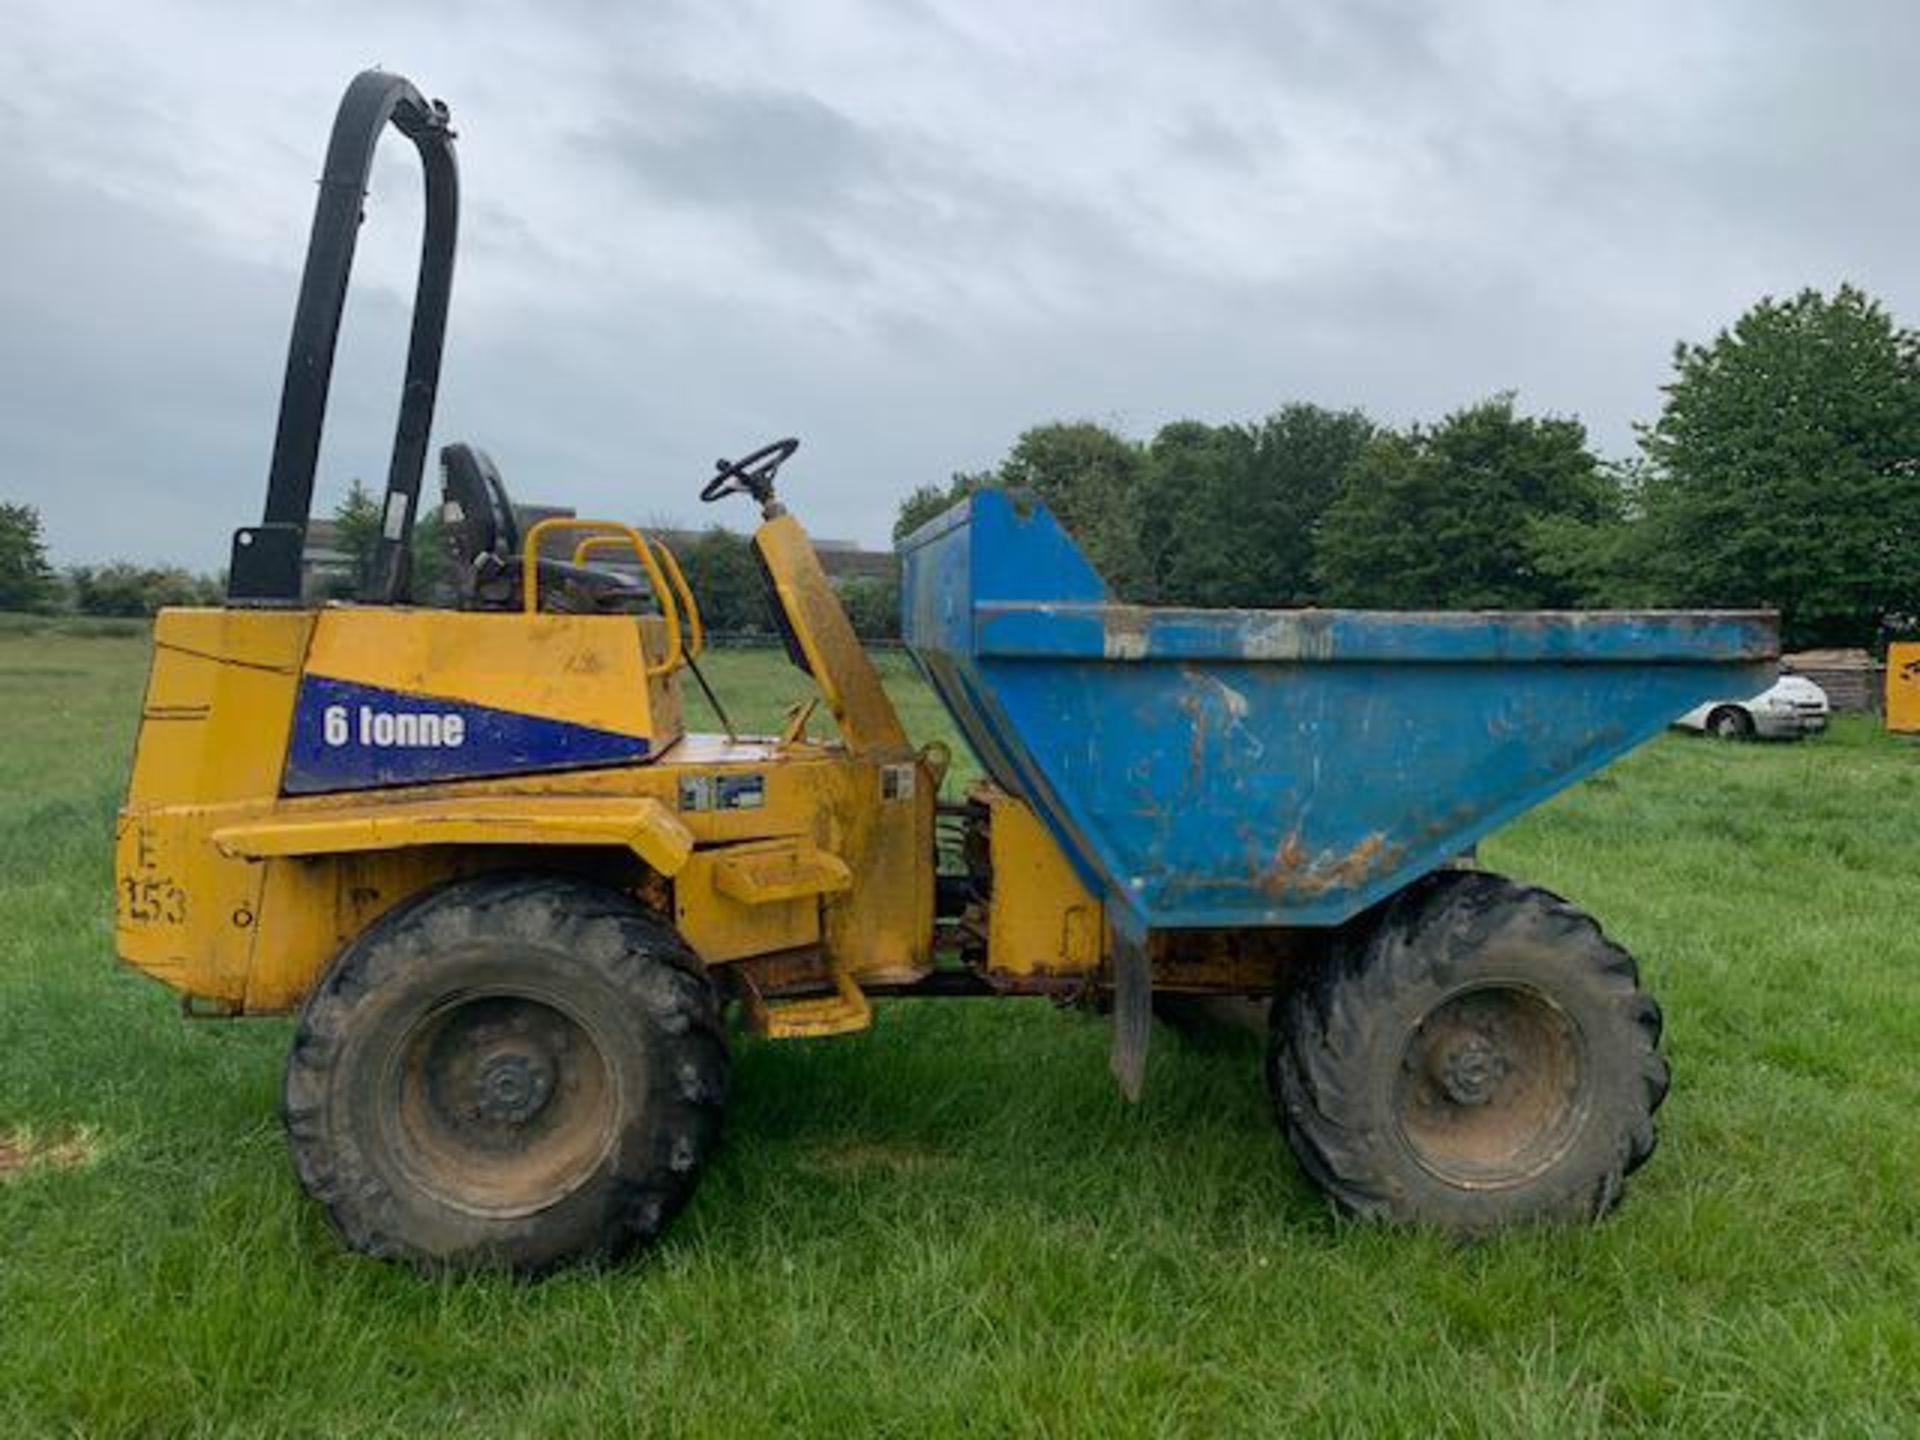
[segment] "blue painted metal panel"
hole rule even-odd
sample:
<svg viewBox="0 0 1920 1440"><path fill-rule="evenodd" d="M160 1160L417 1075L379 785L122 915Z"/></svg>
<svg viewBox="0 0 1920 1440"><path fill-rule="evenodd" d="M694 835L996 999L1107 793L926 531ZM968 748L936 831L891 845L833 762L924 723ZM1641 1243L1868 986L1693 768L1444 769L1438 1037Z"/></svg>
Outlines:
<svg viewBox="0 0 1920 1440"><path fill-rule="evenodd" d="M1773 617L1747 613L1224 611L1158 610L1116 604L1044 506L1023 508L999 492L982 492L905 540L905 638L997 783L1033 803L1085 879L1131 927L1333 925L1412 882L1511 818L1639 744L1703 699L1765 689L1778 647Z"/></svg>
<svg viewBox="0 0 1920 1440"><path fill-rule="evenodd" d="M650 748L647 739L533 715L311 675L301 679L283 784L285 794L305 794L626 763L646 758Z"/></svg>

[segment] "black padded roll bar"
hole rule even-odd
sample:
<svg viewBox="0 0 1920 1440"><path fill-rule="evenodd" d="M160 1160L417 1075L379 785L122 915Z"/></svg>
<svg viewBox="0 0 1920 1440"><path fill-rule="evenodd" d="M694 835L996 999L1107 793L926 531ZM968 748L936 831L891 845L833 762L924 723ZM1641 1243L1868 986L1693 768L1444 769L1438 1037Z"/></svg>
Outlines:
<svg viewBox="0 0 1920 1440"><path fill-rule="evenodd" d="M325 161L293 326L262 524L235 532L227 601L238 606L298 606L301 602L301 563L338 335L375 146L389 121L413 142L422 160L425 182L425 220L404 386L385 493L379 544L363 598L388 604L407 598L410 579L410 545L436 397L448 310L458 218L458 180L447 106L426 100L406 78L372 69L355 77L339 105Z"/></svg>

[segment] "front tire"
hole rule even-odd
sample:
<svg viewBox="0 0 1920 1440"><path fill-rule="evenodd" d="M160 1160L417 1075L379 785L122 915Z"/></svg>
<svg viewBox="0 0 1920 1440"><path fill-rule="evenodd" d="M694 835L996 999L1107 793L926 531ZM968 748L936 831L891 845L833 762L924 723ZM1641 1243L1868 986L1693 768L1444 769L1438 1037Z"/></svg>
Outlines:
<svg viewBox="0 0 1920 1440"><path fill-rule="evenodd" d="M1707 728L1710 734L1722 740L1745 741L1753 738L1755 731L1753 719L1746 711L1736 706L1723 706L1713 711L1708 717Z"/></svg>
<svg viewBox="0 0 1920 1440"><path fill-rule="evenodd" d="M1583 913L1551 894L1484 872L1439 872L1415 884L1338 942L1325 962L1276 1004L1267 1070L1278 1117L1301 1166L1346 1212L1473 1235L1536 1221L1592 1221L1618 1204L1624 1177L1651 1155L1656 1138L1653 1116L1668 1088L1668 1068L1658 1051L1661 1011L1639 988L1634 961Z"/></svg>
<svg viewBox="0 0 1920 1440"><path fill-rule="evenodd" d="M727 1059L714 989L686 944L629 896L563 876L484 876L447 885L384 916L343 951L302 1011L285 1077L284 1112L295 1171L351 1249L432 1269L503 1269L531 1273L583 1258L613 1257L654 1238L686 1203L718 1131L727 1085Z"/></svg>

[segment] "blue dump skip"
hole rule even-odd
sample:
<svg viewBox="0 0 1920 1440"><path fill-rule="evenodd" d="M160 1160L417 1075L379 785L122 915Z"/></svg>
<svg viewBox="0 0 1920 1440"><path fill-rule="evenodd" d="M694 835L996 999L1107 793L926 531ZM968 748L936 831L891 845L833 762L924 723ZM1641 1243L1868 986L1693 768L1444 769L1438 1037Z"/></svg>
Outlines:
<svg viewBox="0 0 1920 1440"><path fill-rule="evenodd" d="M1709 698L1752 695L1770 685L1778 647L1776 618L1764 613L1225 611L1146 608L1111 602L1103 583L1049 512L985 490L903 541L905 639L997 784L1031 803L1123 928L1334 925L1435 869L1498 826L1658 733L1673 718Z"/></svg>

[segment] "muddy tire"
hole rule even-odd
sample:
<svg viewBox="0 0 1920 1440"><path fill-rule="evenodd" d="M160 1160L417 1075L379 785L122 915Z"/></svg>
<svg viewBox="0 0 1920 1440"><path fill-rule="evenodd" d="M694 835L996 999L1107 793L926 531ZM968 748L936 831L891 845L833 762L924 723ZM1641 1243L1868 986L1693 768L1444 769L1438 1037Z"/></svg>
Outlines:
<svg viewBox="0 0 1920 1440"><path fill-rule="evenodd" d="M295 1171L352 1250L436 1270L501 1269L534 1274L574 1260L615 1257L654 1238L686 1203L718 1133L729 1071L717 1000L700 962L675 933L619 891L563 877L519 874L458 881L389 912L344 950L303 1007L284 1079L284 1114Z"/></svg>
<svg viewBox="0 0 1920 1440"><path fill-rule="evenodd" d="M1440 872L1418 883L1340 936L1327 959L1275 1005L1267 1072L1279 1122L1303 1168L1342 1209L1358 1216L1476 1235L1534 1221L1592 1221L1618 1204L1624 1177L1646 1160L1655 1146L1654 1114L1669 1088L1658 1006L1639 989L1635 963L1591 918L1554 895L1485 872Z"/></svg>

